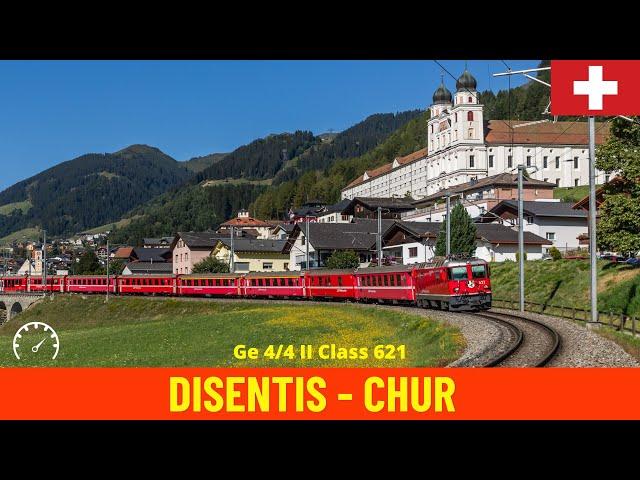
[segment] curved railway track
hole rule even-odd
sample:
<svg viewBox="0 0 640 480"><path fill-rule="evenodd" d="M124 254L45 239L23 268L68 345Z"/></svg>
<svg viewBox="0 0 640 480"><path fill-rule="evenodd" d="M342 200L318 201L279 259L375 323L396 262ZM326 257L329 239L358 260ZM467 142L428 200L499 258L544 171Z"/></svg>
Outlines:
<svg viewBox="0 0 640 480"><path fill-rule="evenodd" d="M498 313L489 311L485 313L476 313L475 315L496 323L512 332L512 341L508 343L507 348L483 364L483 367L545 367L559 350L561 345L561 338L559 333L548 325L539 321L513 314Z"/></svg>

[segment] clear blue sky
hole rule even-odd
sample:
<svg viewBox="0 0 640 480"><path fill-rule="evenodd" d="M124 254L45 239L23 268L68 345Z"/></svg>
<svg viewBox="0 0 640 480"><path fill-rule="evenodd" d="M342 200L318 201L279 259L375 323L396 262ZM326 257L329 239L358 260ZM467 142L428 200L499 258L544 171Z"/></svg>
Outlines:
<svg viewBox="0 0 640 480"><path fill-rule="evenodd" d="M427 107L440 80L440 67L432 61L1 61L0 66L0 160L3 174L0 178L0 190L56 164L90 152L112 152L134 143L154 145L179 161L215 152L226 152L267 134L304 129L320 134L330 129L342 130L374 113L393 112ZM507 78L490 78L490 74L507 69L501 61L469 61L469 69L476 76L481 90L507 88ZM464 61L440 61L456 78L464 68ZM514 69L535 67L539 61L504 60ZM445 82L452 91L456 82L445 73ZM524 82L520 76L512 78L513 87Z"/></svg>

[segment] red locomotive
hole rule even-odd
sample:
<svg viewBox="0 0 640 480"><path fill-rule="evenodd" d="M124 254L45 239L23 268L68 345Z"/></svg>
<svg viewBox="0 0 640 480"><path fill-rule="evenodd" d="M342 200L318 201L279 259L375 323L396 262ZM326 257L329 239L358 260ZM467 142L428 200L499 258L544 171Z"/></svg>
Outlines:
<svg viewBox="0 0 640 480"><path fill-rule="evenodd" d="M47 278L47 286L43 286L41 277L0 277L0 292L48 292L102 294L107 292L124 295L138 294L144 295L194 296L220 297L318 299L403 304L451 310L484 310L491 307L491 291L489 263L476 258L463 259L439 259L429 263L401 266L364 268L353 270L337 270L321 269L302 272L184 275L138 275L109 277L108 284L106 276L52 276Z"/></svg>

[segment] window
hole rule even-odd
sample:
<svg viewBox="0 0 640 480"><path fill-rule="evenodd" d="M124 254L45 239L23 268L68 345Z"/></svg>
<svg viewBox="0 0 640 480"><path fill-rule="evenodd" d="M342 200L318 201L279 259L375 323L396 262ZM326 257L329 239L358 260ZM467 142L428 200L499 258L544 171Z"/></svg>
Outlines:
<svg viewBox="0 0 640 480"><path fill-rule="evenodd" d="M469 121L473 121L474 119L473 111L469 111L468 113L467 111L467 120ZM471 97L469 97L470 99L471 102Z"/></svg>
<svg viewBox="0 0 640 480"><path fill-rule="evenodd" d="M467 271L466 266L462 266L458 267L453 267L449 269L450 275L450 279L453 280L460 280L467 279Z"/></svg>
<svg viewBox="0 0 640 480"><path fill-rule="evenodd" d="M514 167L513 166L513 158L510 154L508 157L508 162L506 163L508 163L507 167L510 168Z"/></svg>
<svg viewBox="0 0 640 480"><path fill-rule="evenodd" d="M489 155L488 164L489 168L493 168L494 164L494 157L493 155Z"/></svg>
<svg viewBox="0 0 640 480"><path fill-rule="evenodd" d="M557 156L555 158L555 168L558 169L560 168L560 158L561 157Z"/></svg>
<svg viewBox="0 0 640 480"><path fill-rule="evenodd" d="M457 111L454 115L454 121L457 122Z"/></svg>
<svg viewBox="0 0 640 480"><path fill-rule="evenodd" d="M526 166L529 167L531 166L531 156L527 156L526 159Z"/></svg>
<svg viewBox="0 0 640 480"><path fill-rule="evenodd" d="M546 239L552 241L554 241L556 239L555 232L547 232L546 235Z"/></svg>
<svg viewBox="0 0 640 480"><path fill-rule="evenodd" d="M576 188L579 184L579 179L574 179L574 186L576 186Z"/></svg>
<svg viewBox="0 0 640 480"><path fill-rule="evenodd" d="M468 97L468 102L471 103L472 103L472 97L470 97L472 96ZM471 113L471 117L472 116L472 112L468 112Z"/></svg>
<svg viewBox="0 0 640 480"><path fill-rule="evenodd" d="M305 245L306 243L306 238L307 237L303 236L301 238L301 245Z"/></svg>
<svg viewBox="0 0 640 480"><path fill-rule="evenodd" d="M545 156L543 158L543 168L548 168L548 158L549 157Z"/></svg>
<svg viewBox="0 0 640 480"><path fill-rule="evenodd" d="M235 262L235 270L238 272L248 272L249 270L249 262Z"/></svg>
<svg viewBox="0 0 640 480"><path fill-rule="evenodd" d="M543 180L544 182L548 182L549 179L548 178L544 178Z"/></svg>
<svg viewBox="0 0 640 480"><path fill-rule="evenodd" d="M475 155L470 155L469 160L469 166L470 168L474 168L475 161L474 156Z"/></svg>
<svg viewBox="0 0 640 480"><path fill-rule="evenodd" d="M473 265L472 268L472 277L475 278L484 278L486 277L485 270L485 266L483 265Z"/></svg>
<svg viewBox="0 0 640 480"><path fill-rule="evenodd" d="M605 183L608 183L610 179L610 176L609 175L605 175Z"/></svg>
<svg viewBox="0 0 640 480"><path fill-rule="evenodd" d="M409 256L410 258L414 258L417 257L417 247L410 247L409 250Z"/></svg>
<svg viewBox="0 0 640 480"><path fill-rule="evenodd" d="M574 157L573 161L574 165L574 169L578 169L579 167L579 157Z"/></svg>
<svg viewBox="0 0 640 480"><path fill-rule="evenodd" d="M560 179L557 178L555 181L556 187L559 187L560 185Z"/></svg>
<svg viewBox="0 0 640 480"><path fill-rule="evenodd" d="M273 268L273 263L271 262L263 262L262 268L264 269L262 270L272 270Z"/></svg>
<svg viewBox="0 0 640 480"><path fill-rule="evenodd" d="M284 270L289 270L289 264L290 263L286 262L284 264Z"/></svg>

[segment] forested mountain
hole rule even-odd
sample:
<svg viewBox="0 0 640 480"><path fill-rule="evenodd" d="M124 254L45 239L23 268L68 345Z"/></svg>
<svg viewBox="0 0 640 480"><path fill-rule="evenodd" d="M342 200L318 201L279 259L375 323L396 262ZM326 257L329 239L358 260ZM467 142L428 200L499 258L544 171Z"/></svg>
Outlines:
<svg viewBox="0 0 640 480"><path fill-rule="evenodd" d="M87 154L55 166L16 184L0 193L0 237L21 229L38 226L46 229L51 236L74 233L121 218L124 213L160 194L186 181L192 174L181 164L156 148L143 145L134 145L112 154Z"/></svg>
<svg viewBox="0 0 640 480"><path fill-rule="evenodd" d="M197 181L231 178L240 178L250 180L256 180L272 178L276 175L286 161L299 155L313 145L318 144L321 140L308 131L297 131L292 134L288 133L279 134L256 140L235 150L227 155L220 161L208 167L198 174Z"/></svg>
<svg viewBox="0 0 640 480"><path fill-rule="evenodd" d="M199 173L208 167L218 162L224 158L228 154L224 153L215 153L199 157L195 157L184 162L184 166L191 171L195 173Z"/></svg>
<svg viewBox="0 0 640 480"><path fill-rule="evenodd" d="M179 231L204 231L214 229L221 223L235 215L239 209L246 208L261 193L268 187L250 184L232 185L220 185L212 187L206 187L199 184L184 186L166 193L135 209L127 215L133 220L125 227L120 229L115 229L111 236L112 242L133 245L140 245L144 237L156 237L174 234Z"/></svg>

